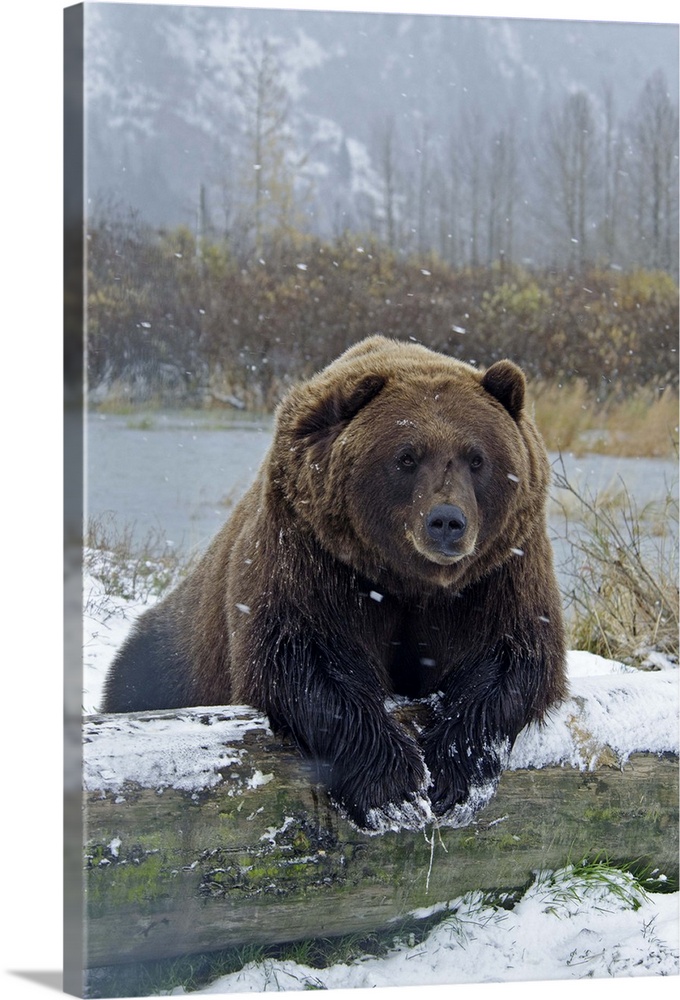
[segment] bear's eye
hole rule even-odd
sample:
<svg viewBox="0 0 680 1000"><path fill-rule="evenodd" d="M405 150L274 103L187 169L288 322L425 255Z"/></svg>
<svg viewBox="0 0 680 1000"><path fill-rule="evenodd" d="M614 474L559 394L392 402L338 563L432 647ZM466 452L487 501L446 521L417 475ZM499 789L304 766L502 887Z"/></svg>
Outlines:
<svg viewBox="0 0 680 1000"><path fill-rule="evenodd" d="M477 452L470 457L469 461L469 465L470 469L474 471L479 470L482 466L484 461L482 455Z"/></svg>
<svg viewBox="0 0 680 1000"><path fill-rule="evenodd" d="M410 472L415 470L418 463L415 454L410 450L406 450L398 456L397 463L399 469L406 472Z"/></svg>

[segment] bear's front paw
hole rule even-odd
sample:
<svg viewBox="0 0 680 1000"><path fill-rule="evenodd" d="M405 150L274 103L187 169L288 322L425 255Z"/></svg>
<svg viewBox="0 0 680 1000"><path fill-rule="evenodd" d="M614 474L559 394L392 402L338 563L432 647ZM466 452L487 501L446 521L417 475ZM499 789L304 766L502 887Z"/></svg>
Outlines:
<svg viewBox="0 0 680 1000"><path fill-rule="evenodd" d="M468 825L474 817L492 798L496 790L509 753L509 741L500 739L492 744L487 743L481 747L468 746L462 752L457 743L429 746L426 751L425 758L431 774L429 793L432 809L441 825L456 827Z"/></svg>
<svg viewBox="0 0 680 1000"><path fill-rule="evenodd" d="M460 827L469 825L478 813L492 798L496 791L501 774L482 783L468 785L465 791L451 794L449 787L441 788L442 780L442 775L439 776L439 781L434 783L430 790L433 811L436 815L439 826Z"/></svg>
<svg viewBox="0 0 680 1000"><path fill-rule="evenodd" d="M363 832L375 834L391 831L423 829L433 817L428 796L429 774L423 760L415 746L397 745L392 752L382 756L382 760L368 762L364 768L354 770L352 777L345 775L341 787L329 787L331 797L350 821Z"/></svg>
<svg viewBox="0 0 680 1000"><path fill-rule="evenodd" d="M364 832L377 834L389 831L410 830L420 830L433 820L433 815L427 795L427 788L425 783L419 792L411 793L408 798L400 802L389 802L382 806L369 809L360 828Z"/></svg>

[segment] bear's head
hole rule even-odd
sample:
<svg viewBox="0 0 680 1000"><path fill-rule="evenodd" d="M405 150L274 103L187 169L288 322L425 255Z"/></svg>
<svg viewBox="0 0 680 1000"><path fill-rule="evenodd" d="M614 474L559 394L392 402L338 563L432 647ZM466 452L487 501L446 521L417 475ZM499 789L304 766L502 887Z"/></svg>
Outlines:
<svg viewBox="0 0 680 1000"><path fill-rule="evenodd" d="M536 429L524 410L525 380L521 370L509 360L498 361L484 372L418 345L377 336L357 344L312 379L293 389L280 408L273 451L274 479L296 519L312 531L318 542L336 557L371 578L408 584L461 587L516 554L543 514L548 478L547 458Z"/></svg>

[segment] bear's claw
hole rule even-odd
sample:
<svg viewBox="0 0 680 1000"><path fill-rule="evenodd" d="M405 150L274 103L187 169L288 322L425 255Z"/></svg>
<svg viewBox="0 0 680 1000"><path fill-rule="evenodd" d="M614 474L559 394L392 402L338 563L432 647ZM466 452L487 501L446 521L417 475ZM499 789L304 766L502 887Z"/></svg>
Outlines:
<svg viewBox="0 0 680 1000"><path fill-rule="evenodd" d="M358 827L363 832L374 835L392 831L408 830L415 831L423 829L427 824L433 820L433 815L429 801L426 796L418 794L401 803L390 803L382 807L369 809L366 815L365 826Z"/></svg>
<svg viewBox="0 0 680 1000"><path fill-rule="evenodd" d="M471 823L479 811L485 807L495 794L498 784L498 777L479 785L474 785L470 787L467 798L452 805L447 805L440 799L439 803L434 806L439 826L454 827L464 827Z"/></svg>

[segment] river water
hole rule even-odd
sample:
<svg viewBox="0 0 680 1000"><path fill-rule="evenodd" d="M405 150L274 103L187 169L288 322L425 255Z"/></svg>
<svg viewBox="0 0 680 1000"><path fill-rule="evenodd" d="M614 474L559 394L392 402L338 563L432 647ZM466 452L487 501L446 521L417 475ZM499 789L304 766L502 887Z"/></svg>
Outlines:
<svg viewBox="0 0 680 1000"><path fill-rule="evenodd" d="M120 529L127 527L140 543L152 536L172 544L183 556L202 551L227 518L234 503L250 484L271 442L271 421L255 421L224 414L199 413L193 414L154 412L132 417L92 413L86 421L86 514L93 518L112 518ZM674 461L593 455L579 458L566 454L561 458L550 456L559 470L563 461L568 480L582 492L595 495L605 490L618 491L624 487L640 507L650 502L663 500L668 490L677 491L677 467ZM550 526L559 576L564 575L569 552L564 539L565 518L559 509L566 493L555 488L550 509Z"/></svg>

